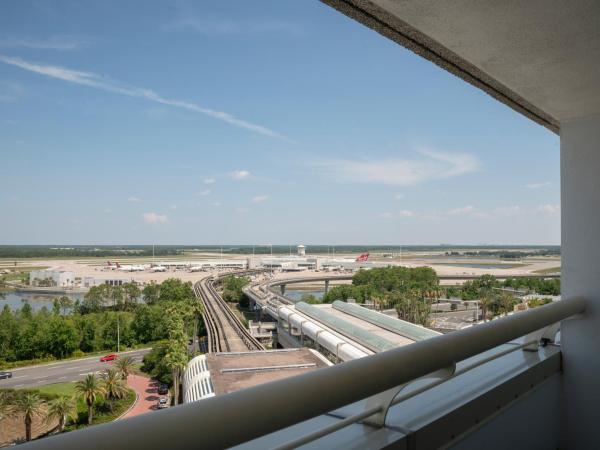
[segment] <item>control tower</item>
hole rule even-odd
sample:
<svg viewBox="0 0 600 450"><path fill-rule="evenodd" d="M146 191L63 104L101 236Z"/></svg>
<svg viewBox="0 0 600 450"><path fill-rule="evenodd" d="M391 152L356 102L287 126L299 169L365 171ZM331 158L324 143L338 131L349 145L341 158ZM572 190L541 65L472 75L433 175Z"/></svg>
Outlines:
<svg viewBox="0 0 600 450"><path fill-rule="evenodd" d="M297 255L301 257L304 257L306 253L305 254L306 248L303 244L297 246Z"/></svg>

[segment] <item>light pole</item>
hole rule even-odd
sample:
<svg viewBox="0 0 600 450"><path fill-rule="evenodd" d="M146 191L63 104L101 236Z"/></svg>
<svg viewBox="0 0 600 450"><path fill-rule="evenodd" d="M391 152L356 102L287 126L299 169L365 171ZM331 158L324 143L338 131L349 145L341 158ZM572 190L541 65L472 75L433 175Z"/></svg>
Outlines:
<svg viewBox="0 0 600 450"><path fill-rule="evenodd" d="M119 316L117 311L117 353L121 352L120 351L120 329Z"/></svg>

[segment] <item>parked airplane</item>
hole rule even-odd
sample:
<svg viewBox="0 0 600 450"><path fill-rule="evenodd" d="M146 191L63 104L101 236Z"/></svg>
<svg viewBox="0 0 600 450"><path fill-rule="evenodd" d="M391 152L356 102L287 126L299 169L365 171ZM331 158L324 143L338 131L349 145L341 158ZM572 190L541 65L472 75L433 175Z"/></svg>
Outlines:
<svg viewBox="0 0 600 450"><path fill-rule="evenodd" d="M143 265L121 265L118 261L113 264L111 264L108 260L109 268L110 268L114 270L115 269L128 272L141 271L145 270L147 267Z"/></svg>
<svg viewBox="0 0 600 450"><path fill-rule="evenodd" d="M157 266L155 266L150 269L153 272L166 272L167 270L167 268L161 265Z"/></svg>
<svg viewBox="0 0 600 450"><path fill-rule="evenodd" d="M201 266L192 266L189 271L190 272L198 272L205 271L205 269Z"/></svg>
<svg viewBox="0 0 600 450"><path fill-rule="evenodd" d="M355 261L358 262L367 262L369 258L370 254L367 252L365 253L363 253L358 256Z"/></svg>

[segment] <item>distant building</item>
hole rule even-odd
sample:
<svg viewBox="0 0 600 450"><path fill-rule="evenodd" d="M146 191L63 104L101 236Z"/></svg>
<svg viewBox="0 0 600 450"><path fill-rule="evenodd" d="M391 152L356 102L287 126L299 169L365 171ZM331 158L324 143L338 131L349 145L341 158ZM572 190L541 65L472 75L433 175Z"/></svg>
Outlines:
<svg viewBox="0 0 600 450"><path fill-rule="evenodd" d="M297 246L297 253L299 257L304 257L306 253L306 248L303 244Z"/></svg>
<svg viewBox="0 0 600 450"><path fill-rule="evenodd" d="M29 275L29 281L31 286L46 287L71 287L74 285L75 277L74 272L68 271L63 271L48 269L43 270L32 270Z"/></svg>

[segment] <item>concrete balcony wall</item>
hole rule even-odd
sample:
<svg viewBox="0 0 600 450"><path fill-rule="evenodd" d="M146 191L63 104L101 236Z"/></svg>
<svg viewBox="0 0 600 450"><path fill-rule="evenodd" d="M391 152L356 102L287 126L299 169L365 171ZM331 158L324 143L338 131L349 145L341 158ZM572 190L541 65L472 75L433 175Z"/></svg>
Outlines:
<svg viewBox="0 0 600 450"><path fill-rule="evenodd" d="M561 177L562 263L562 297L586 296L586 314L581 320L565 321L562 328L562 340L564 375L564 418L565 430L561 448L586 449L600 449L597 413L600 402L600 226L600 115L570 121L561 124Z"/></svg>
<svg viewBox="0 0 600 450"><path fill-rule="evenodd" d="M514 404L495 417L489 420L477 429L472 431L455 445L448 448L454 450L504 450L508 449L515 450L525 449L530 450L560 449L561 407L561 400L562 374L556 374L530 393L516 400Z"/></svg>

